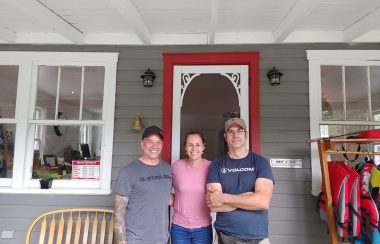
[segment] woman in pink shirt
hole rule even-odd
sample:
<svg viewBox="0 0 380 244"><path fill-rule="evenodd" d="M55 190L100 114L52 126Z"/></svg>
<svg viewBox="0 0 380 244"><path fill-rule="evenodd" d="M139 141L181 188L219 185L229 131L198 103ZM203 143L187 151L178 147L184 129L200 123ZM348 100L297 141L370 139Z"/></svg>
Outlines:
<svg viewBox="0 0 380 244"><path fill-rule="evenodd" d="M184 145L187 158L178 160L172 164L172 182L175 193L174 202L174 215L171 230L171 244L212 244L212 231L210 211L206 204L205 198L206 192L206 184L208 169L211 163L210 161L203 158L203 153L205 149L205 140L203 134L197 131L190 131L185 136L185 141Z"/></svg>

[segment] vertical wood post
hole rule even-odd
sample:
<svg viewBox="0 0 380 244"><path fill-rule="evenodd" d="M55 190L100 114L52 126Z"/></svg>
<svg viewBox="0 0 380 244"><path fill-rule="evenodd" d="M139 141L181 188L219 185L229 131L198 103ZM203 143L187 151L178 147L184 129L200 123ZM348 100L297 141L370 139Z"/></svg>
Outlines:
<svg viewBox="0 0 380 244"><path fill-rule="evenodd" d="M329 234L329 239L331 244L337 244L337 236L336 225L334 216L332 198L330 180L328 166L326 150L330 147L325 144L329 144L329 141L323 140L322 139L318 141L318 146L319 150L320 162L322 177L322 181L324 182L325 202L327 215Z"/></svg>

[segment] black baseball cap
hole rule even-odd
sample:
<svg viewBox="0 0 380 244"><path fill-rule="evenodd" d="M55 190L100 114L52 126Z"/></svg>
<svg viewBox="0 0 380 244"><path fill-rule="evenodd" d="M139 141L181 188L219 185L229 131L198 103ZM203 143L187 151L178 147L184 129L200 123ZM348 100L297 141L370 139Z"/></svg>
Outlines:
<svg viewBox="0 0 380 244"><path fill-rule="evenodd" d="M163 139L163 135L162 131L159 127L155 126L150 126L146 128L145 129L142 135L142 141L145 138L150 136L154 134L158 135L161 139Z"/></svg>

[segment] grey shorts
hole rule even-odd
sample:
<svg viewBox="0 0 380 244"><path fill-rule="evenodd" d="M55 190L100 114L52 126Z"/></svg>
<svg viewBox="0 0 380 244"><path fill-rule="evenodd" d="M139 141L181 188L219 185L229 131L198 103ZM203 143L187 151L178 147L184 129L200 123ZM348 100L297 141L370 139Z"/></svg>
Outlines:
<svg viewBox="0 0 380 244"><path fill-rule="evenodd" d="M270 244L269 238L266 238L258 240L243 240L232 236L226 235L227 234L221 232L217 232L218 238L218 243L221 244Z"/></svg>

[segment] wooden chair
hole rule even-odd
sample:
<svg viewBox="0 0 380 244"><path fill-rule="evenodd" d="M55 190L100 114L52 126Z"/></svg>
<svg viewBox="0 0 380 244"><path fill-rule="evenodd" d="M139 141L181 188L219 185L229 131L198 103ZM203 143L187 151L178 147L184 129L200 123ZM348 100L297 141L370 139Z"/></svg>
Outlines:
<svg viewBox="0 0 380 244"><path fill-rule="evenodd" d="M48 244L77 244L81 243L85 244L89 243L93 244L97 243L104 244L112 244L113 238L114 214L113 210L106 209L86 208L81 208L77 209L64 209L47 212L36 218L30 226L26 236L26 244L31 243L31 240L38 240L39 244L47 243ZM88 242L90 236L92 242ZM37 237L39 231L39 239Z"/></svg>

